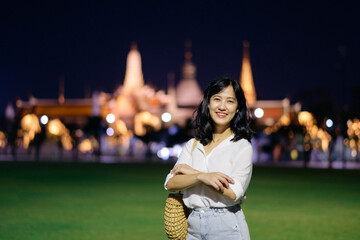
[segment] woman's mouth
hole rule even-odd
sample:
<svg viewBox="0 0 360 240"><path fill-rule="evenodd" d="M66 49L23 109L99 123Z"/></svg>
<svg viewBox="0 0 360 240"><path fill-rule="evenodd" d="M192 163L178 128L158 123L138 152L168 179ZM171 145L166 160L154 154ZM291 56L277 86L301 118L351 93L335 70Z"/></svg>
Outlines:
<svg viewBox="0 0 360 240"><path fill-rule="evenodd" d="M224 118L228 115L226 113L216 112L217 117L222 118Z"/></svg>

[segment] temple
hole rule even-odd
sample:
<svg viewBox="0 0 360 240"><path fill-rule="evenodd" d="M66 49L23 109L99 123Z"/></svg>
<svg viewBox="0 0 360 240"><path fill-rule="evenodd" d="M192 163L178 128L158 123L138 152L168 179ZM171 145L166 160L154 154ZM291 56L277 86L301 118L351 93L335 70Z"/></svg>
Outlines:
<svg viewBox="0 0 360 240"><path fill-rule="evenodd" d="M186 47L185 54L185 62L182 69L182 79L179 83L176 89L176 97L177 103L179 107L188 108L192 108L197 107L200 103L202 99L203 95L201 90L196 80L196 67L192 61L191 42L186 40L185 47Z"/></svg>
<svg viewBox="0 0 360 240"><path fill-rule="evenodd" d="M79 138L78 148L83 152L91 151L88 149L101 148L101 152L126 154L131 145L130 140L135 136L142 138L149 133L157 132L163 129L170 129L173 125L183 129L189 126L189 120L193 119L193 114L203 97L203 93L196 78L196 67L192 59L192 45L190 41L185 41L184 63L182 67L182 74L179 83L175 86L175 76L172 72L168 74L168 91L156 89L146 84L143 77L141 56L136 43L132 43L127 57L125 74L123 82L113 93L98 92L94 91L91 97L79 99L66 99L65 94L64 77L60 78L58 99L38 99L31 96L28 102L17 100L18 116L32 115L26 119L37 119L44 115L49 119L48 128L51 124L53 130L48 133L55 135L57 139L61 138L62 145L72 147L70 135ZM294 112L300 111L300 105L291 106L289 99L277 100L258 100L256 94L250 59L250 43L244 40L242 66L239 80L244 92L250 109L255 118L257 126L270 132L275 131L281 126L289 124ZM67 130L65 126L73 126L71 131ZM27 143L33 134L29 134ZM106 126L106 134L102 134ZM90 138L91 134L96 137ZM24 131L30 133L30 130ZM59 129L63 129L62 133Z"/></svg>
<svg viewBox="0 0 360 240"><path fill-rule="evenodd" d="M130 133L141 136L146 134L145 128L150 127L155 130L159 130L161 126L161 117L163 113L167 111L171 114L171 120L165 124L170 125L176 124L180 126L184 126L192 116L195 109L201 101L203 94L196 80L196 68L192 61L191 42L188 40L185 44L185 61L182 70L182 78L175 88L175 80L173 75L169 74L169 82L167 93L163 90L157 90L145 83L142 71L142 65L141 56L136 43L132 43L127 58L125 75L123 83L112 93L99 92L95 91L90 98L74 99L66 99L64 92L65 87L63 76L60 80L58 99L38 99L34 97L30 97L29 102L18 100L17 105L19 114L23 116L27 114L34 114L39 117L45 115L50 119L54 119L58 118L66 124L72 124L80 128L84 128L88 123L90 118L99 118L104 121L109 114L113 115L117 121L122 123Z"/></svg>
<svg viewBox="0 0 360 240"><path fill-rule="evenodd" d="M203 94L196 79L196 67L192 61L191 41L185 41L185 60L184 64L182 68L182 78L175 89L171 84L168 92L172 100L176 102L172 104L173 108L169 111L174 115L174 122L182 127L186 125L188 120L192 119L194 111L201 102L203 97Z"/></svg>
<svg viewBox="0 0 360 240"><path fill-rule="evenodd" d="M250 56L249 49L250 45L248 41L244 41L243 44L243 55L241 72L240 79L240 83L245 95L246 101L250 104L254 104L256 101L256 93L254 84L253 80L253 76L251 68L250 60Z"/></svg>
<svg viewBox="0 0 360 240"><path fill-rule="evenodd" d="M301 108L300 104L291 105L289 99L285 98L282 100L258 100L257 97L254 82L251 66L250 57L250 45L248 41L243 41L243 53L242 66L240 76L240 84L244 92L247 101L252 112L258 126L262 128L267 127L273 128L277 126L281 126L290 124L290 121L295 117L295 113L299 112Z"/></svg>

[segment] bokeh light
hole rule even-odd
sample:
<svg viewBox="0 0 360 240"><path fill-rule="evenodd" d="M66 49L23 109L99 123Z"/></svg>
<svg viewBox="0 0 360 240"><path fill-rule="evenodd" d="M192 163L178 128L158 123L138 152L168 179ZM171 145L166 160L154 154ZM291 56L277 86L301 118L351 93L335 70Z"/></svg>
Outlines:
<svg viewBox="0 0 360 240"><path fill-rule="evenodd" d="M114 134L114 129L110 127L108 129L107 127L106 134L109 136L113 136Z"/></svg>
<svg viewBox="0 0 360 240"><path fill-rule="evenodd" d="M327 119L326 121L326 125L329 129L330 128L333 126L333 121L331 119Z"/></svg>
<svg viewBox="0 0 360 240"><path fill-rule="evenodd" d="M46 125L48 122L48 117L46 115L42 115L40 118L40 122L44 125Z"/></svg>
<svg viewBox="0 0 360 240"><path fill-rule="evenodd" d="M138 112L135 116L134 121L135 126L134 127L135 134L139 136L144 136L147 132L148 127L149 127L156 131L160 130L161 126L161 121L159 117L151 114L150 112L144 111L139 113Z"/></svg>
<svg viewBox="0 0 360 240"><path fill-rule="evenodd" d="M162 159L164 160L168 160L170 156L170 152L168 148L164 147L158 151L157 156Z"/></svg>
<svg viewBox="0 0 360 240"><path fill-rule="evenodd" d="M167 123L171 121L172 117L170 113L168 112L166 112L162 114L161 118L163 122Z"/></svg>
<svg viewBox="0 0 360 240"><path fill-rule="evenodd" d="M168 129L168 131L169 135L173 136L177 134L179 131L179 127L175 125L174 125L172 126Z"/></svg>
<svg viewBox="0 0 360 240"><path fill-rule="evenodd" d="M115 115L111 113L109 113L106 117L106 121L110 124L115 122Z"/></svg>
<svg viewBox="0 0 360 240"><path fill-rule="evenodd" d="M34 139L35 135L36 134L41 132L41 129L38 118L35 114L26 114L21 120L21 125L23 141L23 144L25 148L28 148L29 145L32 140Z"/></svg>
<svg viewBox="0 0 360 240"><path fill-rule="evenodd" d="M53 119L48 122L47 127L48 132L55 138L59 138L64 149L67 150L71 150L73 147L73 141L70 135L70 132L62 122L58 119Z"/></svg>
<svg viewBox="0 0 360 240"><path fill-rule="evenodd" d="M255 117L258 118L262 118L264 115L264 110L261 108L256 108L254 112Z"/></svg>
<svg viewBox="0 0 360 240"><path fill-rule="evenodd" d="M4 148L6 146L7 142L6 137L4 132L0 131L0 148Z"/></svg>

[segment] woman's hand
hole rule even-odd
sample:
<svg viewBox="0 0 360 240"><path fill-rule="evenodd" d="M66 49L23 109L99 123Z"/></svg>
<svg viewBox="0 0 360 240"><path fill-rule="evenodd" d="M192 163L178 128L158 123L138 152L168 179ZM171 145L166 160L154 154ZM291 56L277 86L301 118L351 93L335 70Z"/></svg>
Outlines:
<svg viewBox="0 0 360 240"><path fill-rule="evenodd" d="M202 173L198 174L198 179L203 183L214 188L216 190L222 193L224 192L224 188L228 189L229 187L229 183L233 184L235 183L233 179L228 176L227 175L220 172L216 172L214 173Z"/></svg>
<svg viewBox="0 0 360 240"><path fill-rule="evenodd" d="M188 165L186 164L177 164L179 165L175 165L173 169L171 171L172 174L175 175L181 174L185 175L192 174L196 174L200 173L200 172L194 169Z"/></svg>

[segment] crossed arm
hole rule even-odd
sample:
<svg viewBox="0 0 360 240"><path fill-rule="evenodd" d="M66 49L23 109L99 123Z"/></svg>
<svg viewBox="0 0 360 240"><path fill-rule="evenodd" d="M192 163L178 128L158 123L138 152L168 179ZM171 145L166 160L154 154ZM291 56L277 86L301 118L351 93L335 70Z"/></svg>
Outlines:
<svg viewBox="0 0 360 240"><path fill-rule="evenodd" d="M166 186L169 191L177 191L185 189L193 186L199 183L207 185L211 187L216 191L221 194L235 201L236 196L234 192L229 188L229 183L234 184L234 180L225 174L218 172L206 173L198 171L186 164L178 164L173 168L171 172L174 176L168 181Z"/></svg>

